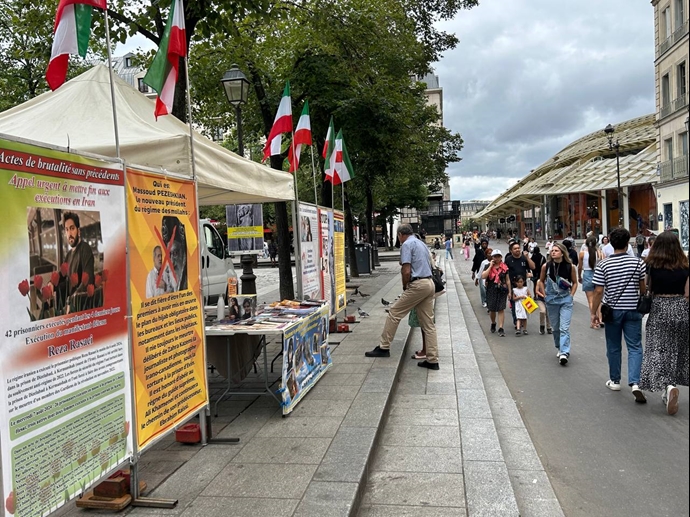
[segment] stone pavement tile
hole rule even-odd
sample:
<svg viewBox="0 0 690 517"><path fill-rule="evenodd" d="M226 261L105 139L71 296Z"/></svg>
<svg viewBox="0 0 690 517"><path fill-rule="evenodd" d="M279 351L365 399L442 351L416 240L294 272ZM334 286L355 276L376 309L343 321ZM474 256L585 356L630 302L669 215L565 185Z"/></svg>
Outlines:
<svg viewBox="0 0 690 517"><path fill-rule="evenodd" d="M346 352L340 349L332 353L334 364L372 364L376 358L365 357L363 352L374 347L361 347L363 351L358 350L350 352L351 351Z"/></svg>
<svg viewBox="0 0 690 517"><path fill-rule="evenodd" d="M456 388L455 383L451 381L452 382L440 382L428 383L426 391L427 394L432 395L446 394L446 395L455 393Z"/></svg>
<svg viewBox="0 0 690 517"><path fill-rule="evenodd" d="M510 471L518 469L523 470L537 471L544 470L537 453L530 436L526 428L506 427L497 427L497 432L507 467Z"/></svg>
<svg viewBox="0 0 690 517"><path fill-rule="evenodd" d="M160 485L152 491L144 495L160 499L175 499L179 501L175 509L158 509L154 510L141 508L136 508L129 514L134 515L173 515L182 513L195 499L218 475L229 463L241 449L232 445L210 445L203 448L191 459L183 465Z"/></svg>
<svg viewBox="0 0 690 517"><path fill-rule="evenodd" d="M466 461L464 465L464 472L468 513L472 516L492 517L499 516L503 517L520 516L507 469L504 463L500 461Z"/></svg>
<svg viewBox="0 0 690 517"><path fill-rule="evenodd" d="M341 363L337 358L334 362L334 364L329 368L329 372L342 374L345 373L349 374L356 373L368 373L372 367L371 363Z"/></svg>
<svg viewBox="0 0 690 517"><path fill-rule="evenodd" d="M503 378L483 377L483 381L485 389L490 400L501 399L508 399L513 400L509 390Z"/></svg>
<svg viewBox="0 0 690 517"><path fill-rule="evenodd" d="M460 508L417 506L376 505L361 506L358 517L465 517L467 514L464 507Z"/></svg>
<svg viewBox="0 0 690 517"><path fill-rule="evenodd" d="M457 368L454 370L455 374L455 384L458 389L483 389L483 384L482 377L478 368L472 367L466 368Z"/></svg>
<svg viewBox="0 0 690 517"><path fill-rule="evenodd" d="M474 353L454 353L454 360L455 368L465 368L476 367L478 366L476 358Z"/></svg>
<svg viewBox="0 0 690 517"><path fill-rule="evenodd" d="M490 403L493 414L495 419L496 427L503 427L524 428L524 424L514 401L515 400L502 398L500 399L492 399Z"/></svg>
<svg viewBox="0 0 690 517"><path fill-rule="evenodd" d="M391 361L390 358L375 358L372 365L372 369L391 368L397 369L399 363L396 361Z"/></svg>
<svg viewBox="0 0 690 517"><path fill-rule="evenodd" d="M426 394L426 389L427 385L425 377L412 377L408 376L403 379L401 375L395 387L395 391L396 395L404 394L405 395L409 395Z"/></svg>
<svg viewBox="0 0 690 517"><path fill-rule="evenodd" d="M372 472L369 477L362 505L382 504L387 505L460 507L465 507L465 497L463 474L390 472Z"/></svg>
<svg viewBox="0 0 690 517"><path fill-rule="evenodd" d="M366 373L342 374L331 372L327 372L318 382L318 384L326 386L361 386L367 375Z"/></svg>
<svg viewBox="0 0 690 517"><path fill-rule="evenodd" d="M503 457L502 452L494 424L492 418L475 419L465 418L461 418L460 421L463 455L466 461L488 461L503 462Z"/></svg>
<svg viewBox="0 0 690 517"><path fill-rule="evenodd" d="M509 469L509 473L515 493L516 497L520 502L521 517L562 517L564 513L554 493L550 482L546 473L542 470L537 471L521 470L513 470Z"/></svg>
<svg viewBox="0 0 690 517"><path fill-rule="evenodd" d="M461 419L464 418L491 418L492 415L485 391L482 389L459 389L457 391L459 415Z"/></svg>
<svg viewBox="0 0 690 517"><path fill-rule="evenodd" d="M321 482L313 481L309 486L302 500L294 513L294 517L349 517L351 511L355 500L358 488L358 483L326 482Z"/></svg>
<svg viewBox="0 0 690 517"><path fill-rule="evenodd" d="M358 428L356 427L340 427L329 448L329 453L334 452L360 452L367 453L372 449L377 432L377 428L365 427Z"/></svg>
<svg viewBox="0 0 690 517"><path fill-rule="evenodd" d="M391 391L396 373L396 370L391 368L380 368L370 372L361 387L360 392L373 393L383 393L387 394ZM394 361L398 359L391 357L390 359Z"/></svg>
<svg viewBox="0 0 690 517"><path fill-rule="evenodd" d="M307 394L298 405L307 400L325 400L334 401L338 400L347 401L353 401L359 391L356 388L350 389L344 389L340 386L330 385L332 386L322 385L319 381Z"/></svg>
<svg viewBox="0 0 690 517"><path fill-rule="evenodd" d="M339 448L329 450L319 466L314 476L314 481L322 481L345 482L360 483L363 478L366 468L367 462L370 456L370 451L350 451Z"/></svg>
<svg viewBox="0 0 690 517"><path fill-rule="evenodd" d="M343 427L377 427L380 425L386 402L389 396L389 393L372 393L361 390L353 402L342 423Z"/></svg>
<svg viewBox="0 0 690 517"><path fill-rule="evenodd" d="M391 408L388 418L387 425L422 425L427 426L432 425L447 426L458 425L458 416L456 408L421 409L405 408Z"/></svg>
<svg viewBox="0 0 690 517"><path fill-rule="evenodd" d="M309 464L319 464L331 443L332 438L311 438L307 440L303 438L290 438L284 437L278 440L273 437L267 438L255 437L249 441L232 461L232 463L259 463L282 464L300 463Z"/></svg>
<svg viewBox="0 0 690 517"><path fill-rule="evenodd" d="M305 398L298 403L288 418L296 418L320 416L343 417L347 414L352 402L348 400L328 400L312 398L313 399Z"/></svg>
<svg viewBox="0 0 690 517"><path fill-rule="evenodd" d="M396 395L391 404L391 408L428 408L432 409L439 408L455 408L457 404L457 400L455 394L442 394L438 395L424 394L418 395Z"/></svg>
<svg viewBox="0 0 690 517"><path fill-rule="evenodd" d="M379 443L384 446L396 446L417 447L421 446L444 447L460 447L461 445L459 429L457 425L451 426L423 426L393 425L387 424L384 428Z"/></svg>
<svg viewBox="0 0 690 517"><path fill-rule="evenodd" d="M271 498L284 499L301 499L317 467L316 465L296 464L283 465L271 464L256 464L252 463L236 464L230 463L208 485L201 495L207 497L220 497L230 495L237 497Z"/></svg>
<svg viewBox="0 0 690 517"><path fill-rule="evenodd" d="M332 438L336 433L343 419L342 417L312 417L290 418L289 416L285 418L278 418L268 421L257 433L257 437L270 437L279 438L286 437L323 438Z"/></svg>
<svg viewBox="0 0 690 517"><path fill-rule="evenodd" d="M454 382L454 373L452 369L448 368L442 368L437 371L428 371L428 375L427 382L432 383Z"/></svg>
<svg viewBox="0 0 690 517"><path fill-rule="evenodd" d="M243 444L259 431L267 421L281 409L274 406L274 408L261 408L263 411L248 411L241 414L231 422L223 427L216 423L216 419L212 417L212 425L213 437L223 438L236 437L241 439L241 444Z"/></svg>
<svg viewBox="0 0 690 517"><path fill-rule="evenodd" d="M448 448L434 447L429 444L419 444L411 447L391 446L383 446L377 447L375 458L371 468L372 471L406 472L425 473L462 473L462 456L460 448Z"/></svg>
<svg viewBox="0 0 690 517"><path fill-rule="evenodd" d="M290 517L299 503L299 499L278 499L256 498L226 497L199 497L182 513L181 517L264 517Z"/></svg>

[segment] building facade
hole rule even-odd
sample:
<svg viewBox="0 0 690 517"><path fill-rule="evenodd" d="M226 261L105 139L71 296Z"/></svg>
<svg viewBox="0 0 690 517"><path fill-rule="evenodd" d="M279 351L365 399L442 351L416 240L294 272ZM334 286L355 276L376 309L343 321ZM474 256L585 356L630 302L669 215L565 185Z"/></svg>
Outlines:
<svg viewBox="0 0 690 517"><path fill-rule="evenodd" d="M689 0L653 0L656 54L655 66L657 146L657 157L659 172L659 178L656 189L659 208L658 219L662 229L677 229L684 249L688 249L690 240L688 215L689 207L689 194L688 173L690 168L689 133L690 116L689 79L688 74L690 46L689 25L688 21L690 10Z"/></svg>

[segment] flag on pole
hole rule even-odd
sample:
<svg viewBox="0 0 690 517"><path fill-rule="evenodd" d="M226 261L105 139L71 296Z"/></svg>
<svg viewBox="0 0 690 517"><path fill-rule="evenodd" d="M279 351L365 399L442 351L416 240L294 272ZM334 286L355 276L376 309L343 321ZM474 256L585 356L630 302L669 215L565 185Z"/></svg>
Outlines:
<svg viewBox="0 0 690 517"><path fill-rule="evenodd" d="M171 6L163 36L160 43L158 51L143 81L158 93L154 112L156 119L160 116L170 114L173 108L175 88L178 79L179 59L186 57L186 37L184 11L182 0L174 0Z"/></svg>
<svg viewBox="0 0 690 517"><path fill-rule="evenodd" d="M334 173L332 179L333 185L337 185L348 181L354 177L354 171L351 163L349 157L341 129L338 133L335 139L335 148Z"/></svg>
<svg viewBox="0 0 690 517"><path fill-rule="evenodd" d="M278 155L281 153L282 133L292 133L292 115L291 106L290 87L289 82L287 82L283 93L273 125L264 148L263 161L274 155Z"/></svg>
<svg viewBox="0 0 690 517"><path fill-rule="evenodd" d="M92 6L105 10L107 6L107 0L60 0L57 10L54 28L54 37L49 64L46 73L46 80L51 90L57 89L65 82L70 54L77 54L84 58L87 52L91 29Z"/></svg>
<svg viewBox="0 0 690 517"><path fill-rule="evenodd" d="M331 117L327 133L325 140L322 156L325 160L327 157L328 153L329 143L335 132L334 129L333 117L331 115Z"/></svg>
<svg viewBox="0 0 690 517"><path fill-rule="evenodd" d="M302 145L312 145L312 138L308 102L306 100L295 131L293 143L289 148L288 159L290 165L289 172L293 173L298 169L301 150ZM293 154L293 148L294 150L294 157Z"/></svg>
<svg viewBox="0 0 690 517"><path fill-rule="evenodd" d="M331 121L327 135L327 139L324 148L326 152L324 168L325 176L325 181L329 181L333 183L335 172L336 161L335 136L335 132L333 126L333 121L331 117Z"/></svg>

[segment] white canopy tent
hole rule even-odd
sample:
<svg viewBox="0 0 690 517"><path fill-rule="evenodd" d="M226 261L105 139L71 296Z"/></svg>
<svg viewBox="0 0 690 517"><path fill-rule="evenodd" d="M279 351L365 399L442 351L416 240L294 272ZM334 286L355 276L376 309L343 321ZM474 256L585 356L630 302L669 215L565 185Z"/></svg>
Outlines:
<svg viewBox="0 0 690 517"><path fill-rule="evenodd" d="M54 92L48 92L0 114L0 133L78 151L116 157L108 67L98 65L66 83ZM154 117L154 102L115 75L114 86L117 110L121 157L130 165L140 165L188 176L192 175L189 126L171 115L160 117L157 122ZM293 178L291 174L266 167L229 151L205 137L194 132L194 152L200 205L286 201L294 199Z"/></svg>

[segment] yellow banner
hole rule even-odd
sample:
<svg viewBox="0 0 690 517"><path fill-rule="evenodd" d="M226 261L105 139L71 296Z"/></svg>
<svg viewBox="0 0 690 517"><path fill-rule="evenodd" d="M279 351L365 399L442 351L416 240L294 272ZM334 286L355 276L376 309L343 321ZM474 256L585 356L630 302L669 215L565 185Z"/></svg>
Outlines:
<svg viewBox="0 0 690 517"><path fill-rule="evenodd" d="M135 403L137 430L136 435L140 449L200 409L208 400L203 339L202 295L199 280L198 217L194 182L127 169L127 197L130 274L130 292L132 308L132 327Z"/></svg>
<svg viewBox="0 0 690 517"><path fill-rule="evenodd" d="M333 211L334 225L333 240L334 244L335 276L335 314L346 308L346 290L345 257L345 233L344 216L343 212Z"/></svg>
<svg viewBox="0 0 690 517"><path fill-rule="evenodd" d="M245 227L229 227L227 230L227 235L228 239L255 238L263 238L263 226L247 226Z"/></svg>

